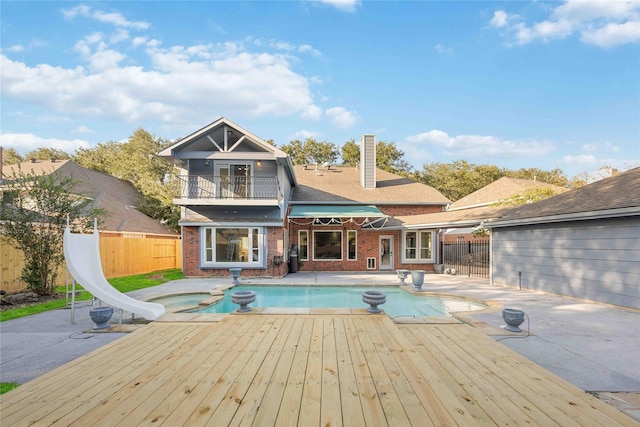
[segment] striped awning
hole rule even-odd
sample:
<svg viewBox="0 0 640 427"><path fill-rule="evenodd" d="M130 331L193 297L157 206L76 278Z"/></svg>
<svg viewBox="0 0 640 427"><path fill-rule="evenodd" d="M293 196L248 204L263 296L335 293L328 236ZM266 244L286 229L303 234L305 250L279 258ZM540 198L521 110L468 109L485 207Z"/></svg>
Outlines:
<svg viewBox="0 0 640 427"><path fill-rule="evenodd" d="M376 218L382 218L387 217L378 208L372 205L297 205L292 207L289 218Z"/></svg>

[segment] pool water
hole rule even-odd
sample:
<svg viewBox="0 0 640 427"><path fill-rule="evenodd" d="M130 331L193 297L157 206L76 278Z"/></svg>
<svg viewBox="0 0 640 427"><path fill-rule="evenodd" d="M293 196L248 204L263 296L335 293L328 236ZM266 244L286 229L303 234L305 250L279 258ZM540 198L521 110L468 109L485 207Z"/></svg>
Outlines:
<svg viewBox="0 0 640 427"><path fill-rule="evenodd" d="M230 313L240 306L231 302L231 293L240 290L252 290L256 292L256 301L248 306L253 307L323 308L367 308L368 304L362 302L362 291L373 289L384 292L387 296L386 303L379 306L391 317L404 316L451 316L449 312L483 310L485 305L458 298L438 296L415 296L396 287L378 287L372 288L362 287L314 286L237 286L225 292L225 297L219 302L205 308L193 310L200 313Z"/></svg>

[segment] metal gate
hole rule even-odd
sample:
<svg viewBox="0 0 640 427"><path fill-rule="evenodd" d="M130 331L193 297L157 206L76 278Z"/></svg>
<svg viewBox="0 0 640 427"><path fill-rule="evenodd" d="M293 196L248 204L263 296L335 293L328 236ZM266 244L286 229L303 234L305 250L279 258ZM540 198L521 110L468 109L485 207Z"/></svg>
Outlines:
<svg viewBox="0 0 640 427"><path fill-rule="evenodd" d="M456 268L457 274L480 277L489 277L489 240L483 240L481 241L455 242L449 243L441 243L441 250L443 263L445 268Z"/></svg>

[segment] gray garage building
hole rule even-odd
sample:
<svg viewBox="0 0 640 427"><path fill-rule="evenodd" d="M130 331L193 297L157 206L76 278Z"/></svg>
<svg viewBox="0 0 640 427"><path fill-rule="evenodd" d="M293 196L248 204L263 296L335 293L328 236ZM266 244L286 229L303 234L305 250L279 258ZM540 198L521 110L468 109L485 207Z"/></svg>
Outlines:
<svg viewBox="0 0 640 427"><path fill-rule="evenodd" d="M532 289L628 307L640 309L640 167L620 174L533 204L514 209L498 220L485 225L492 231L491 246L491 283Z"/></svg>

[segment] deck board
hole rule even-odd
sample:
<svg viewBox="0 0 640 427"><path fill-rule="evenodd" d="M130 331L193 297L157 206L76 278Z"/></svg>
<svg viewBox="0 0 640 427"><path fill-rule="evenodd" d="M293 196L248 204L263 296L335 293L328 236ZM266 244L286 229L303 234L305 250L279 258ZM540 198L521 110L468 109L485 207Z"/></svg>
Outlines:
<svg viewBox="0 0 640 427"><path fill-rule="evenodd" d="M640 425L625 415L465 324L424 324L396 325L386 315L270 315L250 314L227 316L219 322L155 322L1 396L0 401L0 424L18 426L34 424L87 426L146 425L360 426L497 425Z"/></svg>

